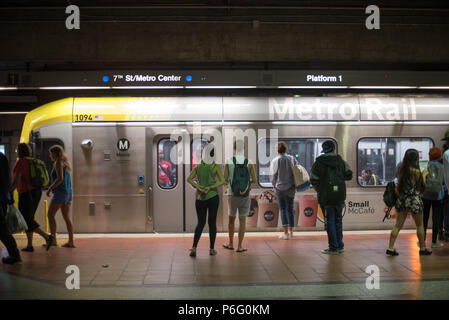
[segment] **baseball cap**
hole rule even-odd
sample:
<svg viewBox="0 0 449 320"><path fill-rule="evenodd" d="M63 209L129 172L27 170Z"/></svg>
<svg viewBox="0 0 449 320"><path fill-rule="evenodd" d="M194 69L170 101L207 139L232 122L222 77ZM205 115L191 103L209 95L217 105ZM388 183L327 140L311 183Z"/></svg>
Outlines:
<svg viewBox="0 0 449 320"><path fill-rule="evenodd" d="M334 149L334 145L333 141L329 140L326 140L322 145L322 149L321 153L326 153L330 152Z"/></svg>

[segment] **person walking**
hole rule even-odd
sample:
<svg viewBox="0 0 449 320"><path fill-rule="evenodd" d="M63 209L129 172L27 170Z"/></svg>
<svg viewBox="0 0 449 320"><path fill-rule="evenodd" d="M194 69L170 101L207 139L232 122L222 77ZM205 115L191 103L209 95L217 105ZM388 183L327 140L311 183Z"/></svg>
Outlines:
<svg viewBox="0 0 449 320"><path fill-rule="evenodd" d="M276 150L279 155L271 161L270 168L270 173L271 181L276 193L278 200L282 224L284 231L284 233L278 238L284 240L290 240L293 236L294 220L294 209L295 185L293 171L294 160L292 156L287 155L287 146L285 142L281 141L276 144Z"/></svg>
<svg viewBox="0 0 449 320"><path fill-rule="evenodd" d="M420 255L430 255L432 251L427 250L425 244L424 228L423 223L423 204L420 195L424 190L423 178L419 168L419 152L415 149L408 149L405 154L402 163L398 171L398 197L395 206L397 213L396 223L391 232L390 237L389 246L386 252L387 255L396 256L400 254L394 248L395 242L399 233L402 228L408 214L411 214L416 226L418 239L419 239Z"/></svg>
<svg viewBox="0 0 449 320"><path fill-rule="evenodd" d="M25 143L20 143L18 146L18 160L15 165L13 171L13 181L11 189L11 192L17 188L19 196L19 210L26 222L28 227L26 231L27 241L27 247L23 248L22 251L27 252L34 252L33 241L33 233L36 232L46 240L46 248L48 251L53 240L53 236L46 233L40 228L39 224L35 221L34 216L39 204L42 194L41 188L36 188L31 185L31 176L29 159L32 155L32 151L29 145Z"/></svg>
<svg viewBox="0 0 449 320"><path fill-rule="evenodd" d="M56 235L56 229L57 227L55 217L56 213L60 209L66 224L69 238L67 243L66 243L61 247L75 248L74 239L74 230L71 215L72 192L71 179L70 175L71 167L68 157L60 145L54 145L49 148L50 157L53 162L53 168L51 172L51 184L46 193L48 197L53 193L49 208L48 215L51 234L53 238L52 245L57 246Z"/></svg>
<svg viewBox="0 0 449 320"><path fill-rule="evenodd" d="M12 199L10 192L11 182L11 175L10 170L9 163L5 155L0 152L0 240L5 246L8 252L8 256L1 259L4 264L13 264L21 262L21 259L17 244L14 238L11 234L8 229L6 217L7 210L7 206L11 203Z"/></svg>
<svg viewBox="0 0 449 320"><path fill-rule="evenodd" d="M213 144L209 143L203 150L203 156L201 161L191 172L187 180L193 187L197 189L197 194L195 204L198 220L197 225L195 229L193 245L189 255L192 257L196 257L196 252L197 246L206 222L206 218L208 218L209 233L210 241L210 248L209 253L212 257L217 254L214 248L217 230L216 225L216 221L219 204L219 197L217 188L225 183L225 180L222 172L220 166L216 164L214 160L215 154ZM193 179L197 177L198 182L196 183Z"/></svg>
<svg viewBox="0 0 449 320"><path fill-rule="evenodd" d="M318 198L318 202L321 207L325 220L325 227L328 237L328 248L321 251L324 254L338 254L344 252L343 234L342 211L345 205L346 195L346 186L345 181L351 180L353 174L347 162L342 159L339 155L335 153L335 147L333 141L327 139L322 145L322 155L318 157L312 167L310 180L313 187L317 192Z"/></svg>
<svg viewBox="0 0 449 320"><path fill-rule="evenodd" d="M248 250L242 246L246 227L246 219L249 214L251 202L250 195L251 183L256 183L256 178L254 165L247 162L249 161L244 155L244 143L241 139L234 142L234 156L226 161L224 173L225 180L228 185L227 192L229 223L228 227L229 237L229 243L222 246L226 249L234 250L233 242L234 238L235 223L237 209L239 213L239 227L237 252L244 252Z"/></svg>
<svg viewBox="0 0 449 320"><path fill-rule="evenodd" d="M443 211L443 200L445 195L443 171L443 165L439 162L442 158L442 152L438 147L430 148L429 155L429 162L426 170L423 171L423 179L425 183L425 188L422 195L423 207L423 217L424 241L426 238L426 233L430 214L430 210L432 207L432 248L439 248L444 246L443 244L437 241L440 229L440 222Z"/></svg>

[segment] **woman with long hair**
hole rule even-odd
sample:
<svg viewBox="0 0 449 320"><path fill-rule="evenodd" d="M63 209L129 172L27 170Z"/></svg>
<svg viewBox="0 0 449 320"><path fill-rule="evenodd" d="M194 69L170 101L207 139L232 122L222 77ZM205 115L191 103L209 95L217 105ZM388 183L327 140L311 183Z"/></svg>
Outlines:
<svg viewBox="0 0 449 320"><path fill-rule="evenodd" d="M38 234L44 238L46 242L46 248L49 249L53 240L52 236L44 232L34 218L37 209L42 195L41 189L31 186L31 179L30 158L32 155L32 149L27 143L20 143L18 146L18 159L13 170L13 184L12 182L11 192L17 188L19 201L18 208L27 223L28 229L26 230L27 242L27 247L23 248L22 251L27 252L34 252L33 241L33 236L34 232Z"/></svg>
<svg viewBox="0 0 449 320"><path fill-rule="evenodd" d="M193 187L197 189L197 198L195 204L197 213L198 223L195 230L193 245L189 255L192 257L196 257L196 249L204 227L206 222L206 217L207 217L209 229L210 247L209 253L212 257L217 253L214 248L216 236L216 221L219 204L219 196L217 188L225 183L225 180L223 174L219 165L215 163L214 146L211 142L203 148L203 156L201 161L191 172L187 180ZM196 176L197 178L197 182L193 181Z"/></svg>
<svg viewBox="0 0 449 320"><path fill-rule="evenodd" d="M51 184L47 191L47 197L53 192L53 196L49 207L48 216L51 234L54 238L52 245L57 245L56 240L56 226L55 215L60 208L67 227L69 238L68 242L62 246L64 247L75 248L74 241L74 232L71 217L72 190L70 173L71 169L71 165L66 154L61 146L55 145L49 148L50 157L53 162L53 168L51 172Z"/></svg>
<svg viewBox="0 0 449 320"><path fill-rule="evenodd" d="M419 152L415 149L408 149L405 154L401 165L398 171L398 198L395 207L397 212L396 225L394 226L390 236L389 247L386 251L386 255L395 256L399 254L394 248L394 244L400 231L402 228L408 214L410 213L416 225L419 242L420 251L419 252L420 255L430 255L432 252L426 249L425 242L423 220L423 203L420 196L424 190L423 178L419 166Z"/></svg>

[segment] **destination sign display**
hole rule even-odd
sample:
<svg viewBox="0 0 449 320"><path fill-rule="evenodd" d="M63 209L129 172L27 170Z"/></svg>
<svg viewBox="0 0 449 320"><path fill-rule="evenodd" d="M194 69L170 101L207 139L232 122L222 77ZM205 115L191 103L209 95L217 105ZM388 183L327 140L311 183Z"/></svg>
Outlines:
<svg viewBox="0 0 449 320"><path fill-rule="evenodd" d="M389 87L400 89L430 87L440 87L449 89L449 72L437 71L351 71L295 70L186 70L134 71L87 71L47 72L0 72L0 88L35 89L46 89L70 87L91 87L111 89L125 87L149 87L156 86L183 88L210 88L219 87L232 89L233 87L260 88L349 88Z"/></svg>

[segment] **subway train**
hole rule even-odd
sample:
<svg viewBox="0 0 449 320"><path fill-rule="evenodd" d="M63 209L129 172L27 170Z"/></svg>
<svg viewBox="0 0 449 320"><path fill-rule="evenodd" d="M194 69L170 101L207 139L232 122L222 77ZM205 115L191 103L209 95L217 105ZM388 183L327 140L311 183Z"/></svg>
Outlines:
<svg viewBox="0 0 449 320"><path fill-rule="evenodd" d="M407 149L414 148L420 152L420 165L422 169L427 165L429 149L434 146L442 147L442 138L449 125L449 97L430 95L343 94L323 97L118 97L67 98L49 103L29 112L24 121L20 141L32 144L34 156L41 159L52 169L47 149L55 143L64 147L73 165L72 177L73 191L73 221L77 233L174 233L193 232L197 221L195 206L195 189L185 181L201 156L202 149L212 140L216 146L216 162L223 165L226 156L238 134L246 141L247 156L255 165L258 181L251 191L251 208L247 223L248 231L281 231L281 224L278 205L269 177L269 160L275 157L274 142L279 140L287 143L289 153L310 172L314 159L320 155L322 142L329 139L334 141L337 151L349 164L353 171L353 179L347 182L347 197L344 212L344 230L390 229L394 223L395 214L382 222L386 208L382 198L386 184L395 178L397 167ZM295 230L324 230L323 216L313 189L295 193ZM227 203L224 186L219 188L220 204L217 220L218 231L225 232L228 227ZM44 223L42 200L37 216L38 222ZM64 231L62 218L57 219L58 227ZM405 227L413 227L413 222L408 218Z"/></svg>

